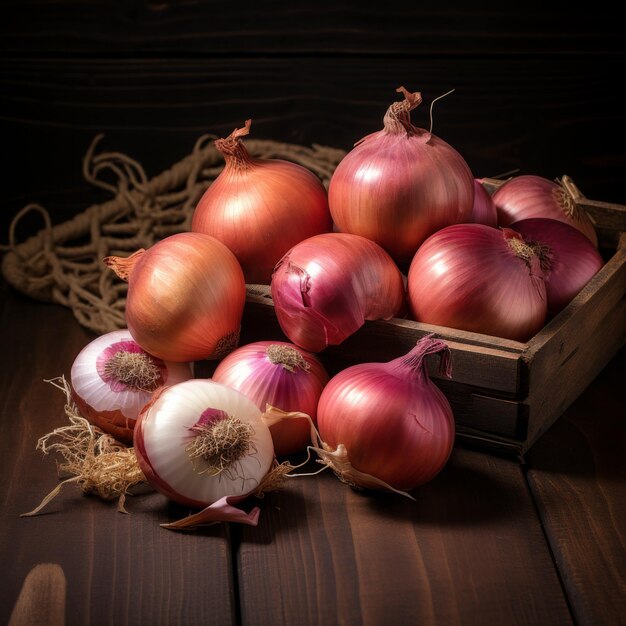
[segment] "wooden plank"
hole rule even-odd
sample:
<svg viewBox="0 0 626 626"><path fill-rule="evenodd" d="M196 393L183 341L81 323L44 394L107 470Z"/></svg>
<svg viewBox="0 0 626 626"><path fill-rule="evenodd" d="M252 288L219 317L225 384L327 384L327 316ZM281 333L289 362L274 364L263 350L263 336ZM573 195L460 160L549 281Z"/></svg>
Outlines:
<svg viewBox="0 0 626 626"><path fill-rule="evenodd" d="M548 538L566 590L576 623L582 626L602 624L622 624L626 615L626 468L624 461L624 443L626 436L624 375L626 371L626 352L623 348L618 354L578 399L528 453L528 479Z"/></svg>
<svg viewBox="0 0 626 626"><path fill-rule="evenodd" d="M611 259L586 286L565 310L529 342L529 349L524 358L528 360L529 382L529 445L554 422L596 376L626 341L626 246L622 245Z"/></svg>
<svg viewBox="0 0 626 626"><path fill-rule="evenodd" d="M625 52L622 34L616 21L598 9L592 12L570 6L565 12L549 6L519 8L514 5L499 6L496 10L474 7L470 10L462 3L423 7L411 2L396 1L392 11L384 6L343 3L324 4L275 2L261 4L248 0L242 0L235 5L218 6L209 2L175 2L149 0L120 3L109 0L39 2L29 0L9 3L5 6L1 40L3 51L17 54L35 51L53 53L61 51L130 54L193 52L197 54L220 55L250 53L279 54L375 54L385 56L396 54L461 54L491 55L540 54Z"/></svg>
<svg viewBox="0 0 626 626"><path fill-rule="evenodd" d="M62 570L66 583L67 618L69 623L134 623L157 624L196 623L230 624L235 620L234 590L231 565L231 544L227 529L220 525L189 535L163 530L158 524L184 517L188 510L167 503L164 497L154 492L127 499L128 516L117 513L115 504L84 496L73 486L69 486L38 517L20 518L20 514L33 509L58 483L54 459L45 457L35 449L38 438L66 422L63 410L65 399L61 392L42 380L69 373L72 361L91 336L81 328L66 309L29 300L10 290L2 283L0 294L0 321L2 350L0 364L0 455L2 469L0 476L0 553L2 562L11 566L10 576L4 576L0 591L0 623L7 623L15 606L17 616L24 608L17 599L29 572L41 562Z"/></svg>
<svg viewBox="0 0 626 626"><path fill-rule="evenodd" d="M446 469L429 484L416 491L416 502L394 495L356 493L327 471L319 476L293 478L282 492L267 494L263 502L263 522L256 528L241 528L241 542L237 555L242 625L247 626L266 624L268 614L276 626L291 624L328 624L571 624L566 601L521 471L517 463L457 448Z"/></svg>

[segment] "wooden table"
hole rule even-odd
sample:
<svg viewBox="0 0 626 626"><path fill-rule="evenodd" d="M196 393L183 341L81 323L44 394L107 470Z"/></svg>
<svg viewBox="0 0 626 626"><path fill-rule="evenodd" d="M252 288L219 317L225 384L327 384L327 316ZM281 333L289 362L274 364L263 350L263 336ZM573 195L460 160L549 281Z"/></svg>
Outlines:
<svg viewBox="0 0 626 626"><path fill-rule="evenodd" d="M416 502L392 495L356 493L329 473L291 480L286 488L258 500L262 515L258 526L217 525L193 532L172 532L158 526L188 513L153 491L128 499L129 516L69 485L38 517L22 518L18 515L33 508L58 482L54 461L34 449L38 438L64 423L64 394L43 380L67 374L78 351L92 338L63 307L32 301L2 284L2 318L0 474L0 561L4 570L0 596L0 624L201 624L205 625L462 624L626 624L626 435L623 349L529 453L525 464L457 446L441 475L416 492Z"/></svg>

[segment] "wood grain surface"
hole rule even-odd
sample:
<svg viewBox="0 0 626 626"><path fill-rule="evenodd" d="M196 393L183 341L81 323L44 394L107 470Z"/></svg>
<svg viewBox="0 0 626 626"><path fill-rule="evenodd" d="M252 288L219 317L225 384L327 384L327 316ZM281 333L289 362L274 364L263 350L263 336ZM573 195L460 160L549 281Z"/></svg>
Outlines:
<svg viewBox="0 0 626 626"><path fill-rule="evenodd" d="M623 624L626 620L626 464L624 457L626 392L624 386L626 371L626 352L623 348L620 353L552 428L531 449L528 456L528 473L529 483L566 589L576 623L583 625Z"/></svg>

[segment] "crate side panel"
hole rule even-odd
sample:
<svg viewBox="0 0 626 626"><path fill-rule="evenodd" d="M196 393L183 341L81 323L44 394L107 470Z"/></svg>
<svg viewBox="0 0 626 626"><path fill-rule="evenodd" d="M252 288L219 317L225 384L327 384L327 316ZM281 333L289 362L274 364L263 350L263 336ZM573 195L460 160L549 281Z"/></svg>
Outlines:
<svg viewBox="0 0 626 626"><path fill-rule="evenodd" d="M515 399L523 391L520 372L522 350L511 351L462 343L448 339L442 332L441 337L448 343L452 357L452 381L456 383L486 390L491 394ZM424 325L403 320L391 320L382 322L366 322L363 327L339 346L330 346L319 355L342 367L363 362L384 362L408 353L414 346L418 339L431 332L431 328ZM245 320L254 320L254 328L247 333L243 340L250 341L265 339L288 340L280 329L271 299L253 298L246 303ZM429 359L428 366L430 375L437 380L444 380L439 372L437 359Z"/></svg>
<svg viewBox="0 0 626 626"><path fill-rule="evenodd" d="M529 434L527 446L531 445L565 410L589 384L624 344L626 339L626 250L621 247L608 264L561 314L562 318L552 329L548 327L536 337L529 353Z"/></svg>

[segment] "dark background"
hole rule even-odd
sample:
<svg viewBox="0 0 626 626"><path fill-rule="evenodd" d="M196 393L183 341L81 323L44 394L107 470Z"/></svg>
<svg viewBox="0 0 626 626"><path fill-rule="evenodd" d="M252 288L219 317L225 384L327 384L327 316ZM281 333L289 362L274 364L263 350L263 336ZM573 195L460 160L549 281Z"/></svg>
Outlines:
<svg viewBox="0 0 626 626"><path fill-rule="evenodd" d="M463 154L476 176L495 176L512 170L553 178L568 173L589 198L626 203L622 181L626 158L622 87L626 59L622 21L599 4L581 3L580 8L499 4L489 9L469 3L414 2L372 3L229 2L146 0L34 1L1 2L0 134L4 159L0 242L6 242L8 225L13 215L28 202L42 202L57 223L107 197L104 191L93 188L82 179L81 160L95 134L106 133L101 149L125 152L142 163L150 176L158 173L190 152L197 138L207 132L224 136L250 116L253 137L304 144L319 143L348 149L360 137L381 128L383 115L400 84L423 93L424 103L413 115L417 126L428 127L428 106L435 97L453 88L457 91L435 105L435 132ZM20 226L20 238L41 225L37 217Z"/></svg>

